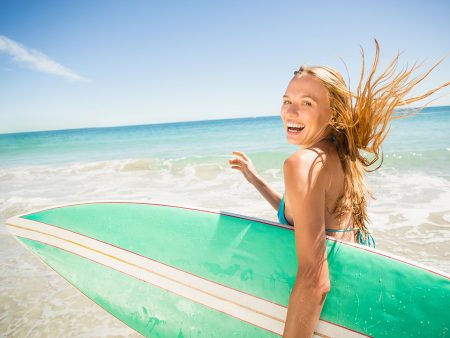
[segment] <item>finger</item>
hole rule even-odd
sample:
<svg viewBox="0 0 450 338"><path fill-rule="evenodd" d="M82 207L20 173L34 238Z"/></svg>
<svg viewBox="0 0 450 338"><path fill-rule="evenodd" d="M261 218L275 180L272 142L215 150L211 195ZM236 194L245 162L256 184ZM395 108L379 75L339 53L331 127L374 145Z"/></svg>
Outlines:
<svg viewBox="0 0 450 338"><path fill-rule="evenodd" d="M235 154L245 159L249 159L248 158L245 153L244 153L240 151L233 151L233 154Z"/></svg>
<svg viewBox="0 0 450 338"><path fill-rule="evenodd" d="M230 166L233 167L237 167L242 168L242 165L239 163L230 163Z"/></svg>
<svg viewBox="0 0 450 338"><path fill-rule="evenodd" d="M232 158L234 159L230 159L229 162L232 163L239 163L239 164L243 163L243 160L239 158Z"/></svg>
<svg viewBox="0 0 450 338"><path fill-rule="evenodd" d="M239 151L234 151L232 152L242 157L246 160L249 160L248 156L244 153Z"/></svg>

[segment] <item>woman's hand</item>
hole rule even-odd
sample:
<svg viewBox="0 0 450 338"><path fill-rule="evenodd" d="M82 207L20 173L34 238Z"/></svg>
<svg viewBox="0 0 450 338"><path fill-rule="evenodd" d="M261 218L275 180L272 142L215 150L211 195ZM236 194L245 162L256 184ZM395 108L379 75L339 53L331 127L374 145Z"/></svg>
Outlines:
<svg viewBox="0 0 450 338"><path fill-rule="evenodd" d="M282 196L271 187L262 177L258 175L254 166L252 162L248 156L244 153L239 151L233 151L233 154L237 155L237 156L229 160L232 169L236 169L241 171L248 182L252 184L271 205L275 210L279 210L278 209Z"/></svg>
<svg viewBox="0 0 450 338"><path fill-rule="evenodd" d="M229 160L229 164L230 164L232 169L236 169L241 171L248 182L254 185L256 185L255 184L257 180L257 173L255 168L252 162L248 156L244 153L239 151L233 151L233 155L234 154L238 156Z"/></svg>

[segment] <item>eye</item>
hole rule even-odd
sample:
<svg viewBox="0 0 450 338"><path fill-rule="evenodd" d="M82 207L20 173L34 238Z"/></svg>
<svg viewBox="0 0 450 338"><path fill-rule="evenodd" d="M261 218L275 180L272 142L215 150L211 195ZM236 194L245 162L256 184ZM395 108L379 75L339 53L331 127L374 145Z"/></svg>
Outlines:
<svg viewBox="0 0 450 338"><path fill-rule="evenodd" d="M284 104L290 103L290 101L288 100L284 100L283 103Z"/></svg>
<svg viewBox="0 0 450 338"><path fill-rule="evenodd" d="M304 101L305 104L309 106L312 106L312 103L308 101Z"/></svg>

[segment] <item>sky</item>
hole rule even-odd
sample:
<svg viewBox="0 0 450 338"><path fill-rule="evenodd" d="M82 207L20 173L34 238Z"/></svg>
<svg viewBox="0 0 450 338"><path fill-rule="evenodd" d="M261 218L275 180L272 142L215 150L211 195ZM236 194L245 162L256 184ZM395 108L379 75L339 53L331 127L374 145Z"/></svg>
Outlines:
<svg viewBox="0 0 450 338"><path fill-rule="evenodd" d="M339 70L354 88L361 74L361 46L365 53L367 68L372 64L375 51L374 37L379 41L381 52L379 66L383 69L401 51L399 68L423 61L426 67L448 56L412 94L417 94L450 80L449 1L318 1L314 2L233 0L177 1L61 0L47 1L0 0L0 133L113 126L260 116L278 115L284 93L294 71L302 65L329 65ZM450 87L420 103L437 99L428 106L450 105Z"/></svg>

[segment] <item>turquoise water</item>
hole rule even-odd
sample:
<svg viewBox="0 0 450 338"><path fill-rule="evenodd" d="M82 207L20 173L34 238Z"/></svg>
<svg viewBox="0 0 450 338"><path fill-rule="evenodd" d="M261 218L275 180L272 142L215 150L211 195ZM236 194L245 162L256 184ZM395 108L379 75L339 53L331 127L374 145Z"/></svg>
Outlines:
<svg viewBox="0 0 450 338"><path fill-rule="evenodd" d="M47 164L112 160L130 158L150 158L160 160L182 158L192 158L194 162L199 161L203 158L219 156L229 153L229 149L244 148L248 151L255 152L267 151L272 152L286 151L288 148L283 145L283 133L280 117L268 117L191 122L104 128L66 130L58 131L6 134L0 135L0 159L3 166L27 165L32 164ZM264 132L264 140L259 139Z"/></svg>
<svg viewBox="0 0 450 338"><path fill-rule="evenodd" d="M9 134L0 134L0 167L60 164L127 159L151 159L157 162L169 159L184 159L193 164L228 156L233 149L240 149L255 157L257 162L265 168L277 167L286 155L296 150L294 146L286 144L283 127L279 116L264 117L205 121L103 128L80 129ZM450 126L450 106L427 108L416 116L394 121L390 133L383 147L386 157L385 165L403 169L411 168L432 171L437 174L448 175L450 140L448 131Z"/></svg>
<svg viewBox="0 0 450 338"><path fill-rule="evenodd" d="M150 125L8 134L0 135L0 216L2 224L11 216L50 206L67 203L97 200L127 200L156 202L220 210L276 221L276 212L246 180L239 171L230 168L228 162L234 150L243 151L251 158L259 174L280 194L284 191L282 166L285 159L298 148L287 143L280 116L263 117ZM369 228L372 232L378 248L450 273L450 130L450 106L428 108L415 116L393 121L390 134L383 145L385 159L381 169L367 176L368 186L377 199L369 200L368 210L371 221ZM66 334L73 337L82 332L96 332L97 336L126 336L131 333L92 304L26 251L0 225L0 304L4 304L0 318L0 330L7 336L29 336L23 321L32 319L55 332L39 332L45 336L56 336L69 325L77 330ZM93 327L90 319L95 317L101 326Z"/></svg>

